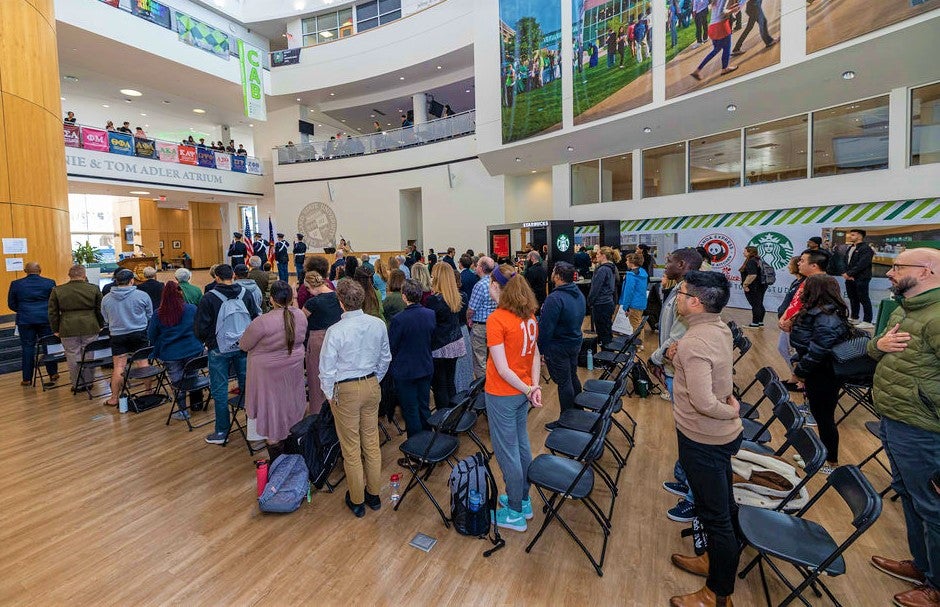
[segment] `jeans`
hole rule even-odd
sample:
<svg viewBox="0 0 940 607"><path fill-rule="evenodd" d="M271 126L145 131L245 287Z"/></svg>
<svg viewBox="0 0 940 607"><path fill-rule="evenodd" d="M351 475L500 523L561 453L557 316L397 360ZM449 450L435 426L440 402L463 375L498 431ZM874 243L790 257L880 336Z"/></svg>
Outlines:
<svg viewBox="0 0 940 607"><path fill-rule="evenodd" d="M521 512L523 501L529 499L530 484L527 479L527 470L532 461L532 456L527 429L528 399L522 394L511 396L498 396L485 393L488 424L494 452L505 482L509 508L514 511Z"/></svg>
<svg viewBox="0 0 940 607"><path fill-rule="evenodd" d="M163 361L171 385L176 388L183 379L184 366L196 357L179 360L167 360ZM186 393L180 393L177 402L179 411L186 410ZM201 400L202 391L195 391L190 393L190 403L193 405L197 398Z"/></svg>
<svg viewBox="0 0 940 607"><path fill-rule="evenodd" d="M436 408L444 408L452 406L452 402L457 392L455 382L457 358L433 358L434 372L432 378L432 388Z"/></svg>
<svg viewBox="0 0 940 607"><path fill-rule="evenodd" d="M748 285L748 290L744 293L745 297L752 309L752 324L763 323L766 314L766 310L764 306L764 299L767 288L767 285L758 283L758 280Z"/></svg>
<svg viewBox="0 0 940 607"><path fill-rule="evenodd" d="M692 441L677 430L679 459L695 499L695 511L707 534L708 542L709 571L705 585L719 596L729 596L733 594L740 553L740 530L738 526L738 508L733 496L731 458L739 450L742 440L741 435L729 443L722 445L707 445Z"/></svg>
<svg viewBox="0 0 940 607"><path fill-rule="evenodd" d="M940 590L940 498L931 486L931 476L940 470L940 435L884 417L881 422L881 438L891 465L892 475L892 487L900 496L905 517L909 549L916 567L925 574L928 585Z"/></svg>
<svg viewBox="0 0 940 607"><path fill-rule="evenodd" d="M864 315L863 320L870 323L873 317L872 303L870 298L869 289L870 279L856 280L845 280L846 291L850 304L850 317L854 319L859 319L860 308Z"/></svg>
<svg viewBox="0 0 940 607"><path fill-rule="evenodd" d="M722 69L726 69L728 66L730 58L731 46L731 35L730 35L718 40L712 40L713 48L700 63L696 71L702 70L709 61L719 53L723 56L721 57Z"/></svg>
<svg viewBox="0 0 940 607"><path fill-rule="evenodd" d="M557 386L559 404L561 413L575 408L575 397L582 392L582 387L578 375L578 359L581 345L579 343L565 346L548 346L544 352L545 362L550 376Z"/></svg>
<svg viewBox="0 0 940 607"><path fill-rule="evenodd" d="M234 365L239 390L244 395L247 360L247 353L240 350L228 353L222 353L216 348L209 351L208 356L208 365L210 380L210 391L214 402L215 416L215 434L228 434L231 424L228 405L229 381L229 369Z"/></svg>
<svg viewBox="0 0 940 607"><path fill-rule="evenodd" d="M432 429L428 421L431 414L429 406L431 380L431 376L426 376L421 378L411 379L394 378L395 387L397 391L408 437L413 437L420 433Z"/></svg>
<svg viewBox="0 0 940 607"><path fill-rule="evenodd" d="M748 21L742 33L739 35L738 40L734 47L735 52L739 51L742 47L744 42L756 23L758 26L761 37L765 45L769 45L773 43L774 39L769 33L766 18L761 6L761 0L750 0L747 4L745 11L748 17Z"/></svg>
<svg viewBox="0 0 940 607"><path fill-rule="evenodd" d="M289 266L288 262L277 262L278 279L282 281L287 282L289 277Z"/></svg>
<svg viewBox="0 0 940 607"><path fill-rule="evenodd" d="M839 434L835 421L835 415L841 383L837 381L834 372L811 373L805 379L805 391L811 412L817 423L817 430L820 438L827 450L827 462L838 462Z"/></svg>
<svg viewBox="0 0 940 607"><path fill-rule="evenodd" d="M791 356L790 349L789 334L781 330L778 340L778 352L785 361L787 366L791 367Z"/></svg>
<svg viewBox="0 0 940 607"><path fill-rule="evenodd" d="M23 381L31 381L33 377L37 341L41 338L52 334L51 326L47 323L40 324L16 324L21 345L22 367L22 377ZM58 367L56 363L46 364L46 370L49 375L57 374Z"/></svg>
<svg viewBox="0 0 940 607"><path fill-rule="evenodd" d="M297 285L303 284L305 275L304 267L302 263L295 263L295 271L297 278Z"/></svg>
<svg viewBox="0 0 940 607"><path fill-rule="evenodd" d="M597 336L598 346L603 346L610 342L613 338L612 333L613 314L615 306L613 302L601 304L593 304L591 308L591 315Z"/></svg>

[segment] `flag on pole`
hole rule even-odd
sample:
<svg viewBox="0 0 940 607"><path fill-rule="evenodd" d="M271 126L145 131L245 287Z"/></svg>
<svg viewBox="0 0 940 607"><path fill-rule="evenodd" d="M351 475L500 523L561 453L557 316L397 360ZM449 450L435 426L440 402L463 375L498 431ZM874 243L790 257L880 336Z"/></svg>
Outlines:
<svg viewBox="0 0 940 607"><path fill-rule="evenodd" d="M243 234L243 242L246 246L248 250L248 257L250 258L252 254L252 235L249 218L247 214L245 216L245 228ZM248 260L246 257L246 265Z"/></svg>
<svg viewBox="0 0 940 607"><path fill-rule="evenodd" d="M275 264L275 231L272 218L269 214L269 223L268 252L268 261L271 265L272 269L276 267Z"/></svg>

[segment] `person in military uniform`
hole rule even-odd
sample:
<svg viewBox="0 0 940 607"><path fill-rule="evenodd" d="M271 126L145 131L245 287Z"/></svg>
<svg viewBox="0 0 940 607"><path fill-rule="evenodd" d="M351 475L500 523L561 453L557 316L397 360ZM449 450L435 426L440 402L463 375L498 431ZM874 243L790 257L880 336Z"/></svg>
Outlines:
<svg viewBox="0 0 940 607"><path fill-rule="evenodd" d="M246 263L248 251L247 245L242 240L243 235L239 232L233 232L233 239L228 250L228 254L232 267L236 265Z"/></svg>
<svg viewBox="0 0 940 607"><path fill-rule="evenodd" d="M284 233L276 233L277 239L275 243L274 253L274 257L277 267L278 279L287 283L289 275L289 244L284 238Z"/></svg>
<svg viewBox="0 0 940 607"><path fill-rule="evenodd" d="M255 233L253 238L252 249L253 250L252 254L262 258L263 259L267 259L267 243L264 241L259 233Z"/></svg>
<svg viewBox="0 0 940 607"><path fill-rule="evenodd" d="M294 242L292 250L298 285L303 284L305 275L304 268L305 256L307 249L307 245L303 241L304 235L298 232L296 235L297 240Z"/></svg>

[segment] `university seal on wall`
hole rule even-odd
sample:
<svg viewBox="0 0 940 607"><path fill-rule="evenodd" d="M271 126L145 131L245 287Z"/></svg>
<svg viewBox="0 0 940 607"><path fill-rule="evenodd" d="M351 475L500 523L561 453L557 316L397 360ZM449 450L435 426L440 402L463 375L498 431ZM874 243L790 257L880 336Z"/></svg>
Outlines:
<svg viewBox="0 0 940 607"><path fill-rule="evenodd" d="M337 221L333 210L326 204L319 202L309 204L303 208L298 217L297 231L305 235L305 241L310 248L321 248L334 247L336 242Z"/></svg>

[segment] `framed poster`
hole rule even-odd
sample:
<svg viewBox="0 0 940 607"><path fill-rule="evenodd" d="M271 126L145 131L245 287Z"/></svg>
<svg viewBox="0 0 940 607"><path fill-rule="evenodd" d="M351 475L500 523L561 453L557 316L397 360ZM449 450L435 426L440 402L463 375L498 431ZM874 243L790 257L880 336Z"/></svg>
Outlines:
<svg viewBox="0 0 940 607"><path fill-rule="evenodd" d="M837 2L830 2L823 0L807 0L807 16L806 51L810 53L844 42L879 29L940 7L940 3L935 0L841 0Z"/></svg>

